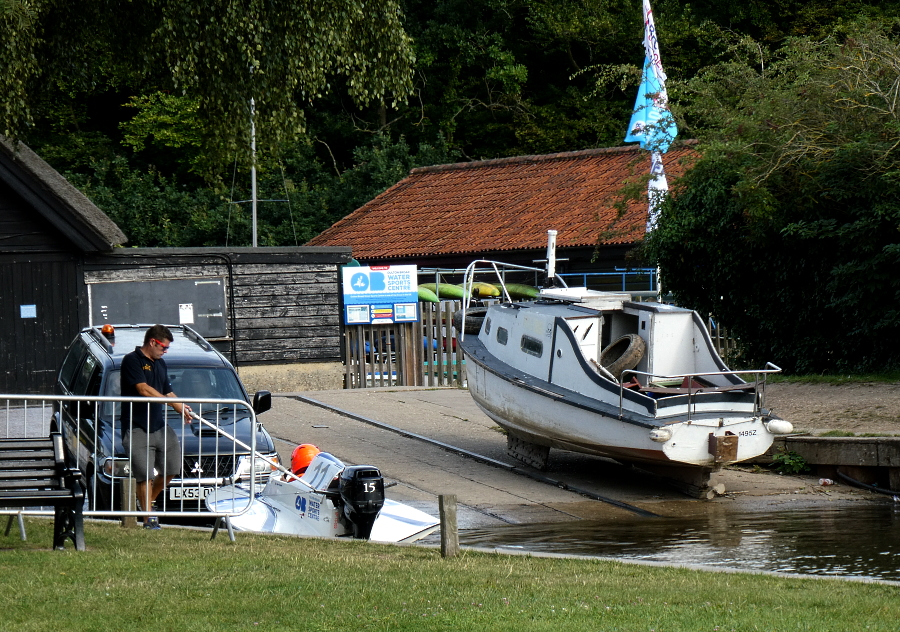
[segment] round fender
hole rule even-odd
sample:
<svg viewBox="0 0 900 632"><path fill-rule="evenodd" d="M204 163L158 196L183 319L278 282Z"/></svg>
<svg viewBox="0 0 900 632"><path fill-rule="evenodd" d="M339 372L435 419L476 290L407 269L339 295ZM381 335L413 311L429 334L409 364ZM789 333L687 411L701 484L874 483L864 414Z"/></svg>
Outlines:
<svg viewBox="0 0 900 632"><path fill-rule="evenodd" d="M641 337L635 334L628 334L616 340L603 350L598 363L604 367L618 379L621 380L622 372L636 367L646 352L646 343Z"/></svg>
<svg viewBox="0 0 900 632"><path fill-rule="evenodd" d="M487 313L487 308L470 308L466 311L465 318L465 328L464 333L477 335L479 334ZM456 328L457 332L462 331L462 326L463 310L459 310L453 314L452 322L454 327Z"/></svg>

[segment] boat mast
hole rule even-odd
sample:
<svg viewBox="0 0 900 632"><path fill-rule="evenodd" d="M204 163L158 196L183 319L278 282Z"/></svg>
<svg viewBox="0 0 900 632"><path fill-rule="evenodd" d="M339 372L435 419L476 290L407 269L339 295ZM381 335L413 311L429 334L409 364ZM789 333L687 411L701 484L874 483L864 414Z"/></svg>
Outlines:
<svg viewBox="0 0 900 632"><path fill-rule="evenodd" d="M556 274L555 270L556 264L556 240L558 231L554 230L548 230L547 252L546 256L547 260L546 269L546 287L554 287L556 284L555 278Z"/></svg>

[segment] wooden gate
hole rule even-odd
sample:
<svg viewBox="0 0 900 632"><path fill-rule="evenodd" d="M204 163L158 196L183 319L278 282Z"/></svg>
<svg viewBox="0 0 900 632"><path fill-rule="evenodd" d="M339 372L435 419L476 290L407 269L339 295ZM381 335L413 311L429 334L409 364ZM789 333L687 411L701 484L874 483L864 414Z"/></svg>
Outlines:
<svg viewBox="0 0 900 632"><path fill-rule="evenodd" d="M358 325L346 327L344 339L345 365L345 388L366 388L384 386L450 386L465 387L466 381L463 354L457 348L456 331L452 324L452 316L461 306L461 301L443 301L439 304L420 303L420 322L385 325Z"/></svg>

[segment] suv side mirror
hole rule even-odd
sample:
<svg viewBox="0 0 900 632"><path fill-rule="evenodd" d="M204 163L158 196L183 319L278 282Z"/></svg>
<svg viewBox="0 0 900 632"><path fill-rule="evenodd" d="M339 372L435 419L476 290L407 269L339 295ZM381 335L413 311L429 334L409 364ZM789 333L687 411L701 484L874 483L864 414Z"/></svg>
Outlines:
<svg viewBox="0 0 900 632"><path fill-rule="evenodd" d="M269 410L271 407L272 402L271 397L271 392L263 390L255 393L253 400L253 409L255 414L258 415Z"/></svg>

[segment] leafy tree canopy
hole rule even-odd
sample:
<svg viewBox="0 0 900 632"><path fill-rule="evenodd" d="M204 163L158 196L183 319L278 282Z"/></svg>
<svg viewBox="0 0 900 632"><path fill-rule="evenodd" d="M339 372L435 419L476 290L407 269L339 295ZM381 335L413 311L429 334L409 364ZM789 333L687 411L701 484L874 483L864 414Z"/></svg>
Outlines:
<svg viewBox="0 0 900 632"><path fill-rule="evenodd" d="M866 22L842 26L826 39L792 38L774 52L750 37L736 37L727 56L680 86L683 116L703 144L703 157L665 201L658 228L650 235L645 255L664 269L664 283L682 303L716 315L740 336L753 363L772 360L791 372L809 372L882 369L900 364L900 157L900 41L893 27Z"/></svg>
<svg viewBox="0 0 900 632"><path fill-rule="evenodd" d="M159 92L188 97L193 118L201 123L195 128L205 164L217 166L234 155L236 147L246 145L250 98L255 99L259 126L266 129L270 146L297 139L303 129L303 108L329 90L332 81L339 77L352 100L361 105L402 100L410 91L414 58L409 38L402 27L400 10L395 0L367 3L363 0L319 0L299 3L274 0L245 0L223 3L206 0L136 0L131 2L44 0L5 0L6 8L0 14L0 129L7 136L19 137L57 93L90 94L106 89L139 91L135 105L154 116L171 104L154 95Z"/></svg>

